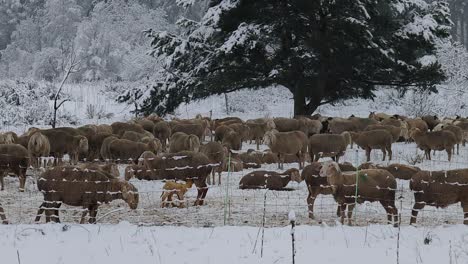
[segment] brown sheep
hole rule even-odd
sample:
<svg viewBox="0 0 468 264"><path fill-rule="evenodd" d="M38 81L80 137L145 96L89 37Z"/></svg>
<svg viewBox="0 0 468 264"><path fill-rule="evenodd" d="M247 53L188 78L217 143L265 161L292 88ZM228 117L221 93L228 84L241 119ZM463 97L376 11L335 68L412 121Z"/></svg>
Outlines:
<svg viewBox="0 0 468 264"><path fill-rule="evenodd" d="M377 124L379 125L370 125L366 127L364 131L381 130L385 130L389 132L392 136L393 140L393 142L396 142L399 138L401 134L401 129L402 128L388 125L381 125Z"/></svg>
<svg viewBox="0 0 468 264"><path fill-rule="evenodd" d="M137 120L136 119L135 123L138 124L143 127L143 129L151 133L153 133L154 125L155 125L154 122L145 118Z"/></svg>
<svg viewBox="0 0 468 264"><path fill-rule="evenodd" d="M111 126L106 124L100 124L102 125L97 125L96 128L96 132L97 134L102 133L114 134L113 133L113 131Z"/></svg>
<svg viewBox="0 0 468 264"><path fill-rule="evenodd" d="M121 137L125 131L133 131L139 133L143 133L146 131L142 126L138 124L134 124L121 122L116 122L111 124L112 129L113 133L120 136Z"/></svg>
<svg viewBox="0 0 468 264"><path fill-rule="evenodd" d="M363 148L366 152L366 156L368 163L370 160L371 149L380 149L383 153L383 160L385 160L388 151L389 159L390 161L392 158L392 152L391 145L392 147L393 138L391 134L385 130L374 130L370 131L365 131L360 133L350 132L352 139L359 147Z"/></svg>
<svg viewBox="0 0 468 264"><path fill-rule="evenodd" d="M448 161L451 161L452 154L452 150L457 142L454 134L450 131L445 130L432 132L423 132L417 128L413 128L410 132L410 136L416 143L419 148L425 152L425 158L431 161L431 150L439 150L437 151L445 150L448 155Z"/></svg>
<svg viewBox="0 0 468 264"><path fill-rule="evenodd" d="M302 116L299 116L295 117L295 119L303 121L306 128L305 130L308 132L307 135L309 137L315 134L319 134L320 132L323 128L321 121L317 120L313 120L307 117Z"/></svg>
<svg viewBox="0 0 468 264"><path fill-rule="evenodd" d="M101 144L100 153L102 159L106 161L110 161L111 160L110 145L112 142L120 138L114 135L111 136L105 137Z"/></svg>
<svg viewBox="0 0 468 264"><path fill-rule="evenodd" d="M103 144L106 139L107 138L112 136L116 138L116 135L107 133L95 133L97 134L91 136L88 140L88 154L87 161L93 161L104 160L104 159L101 154L101 149Z"/></svg>
<svg viewBox="0 0 468 264"><path fill-rule="evenodd" d="M308 191L307 203L308 205L309 218L314 219L314 204L315 200L319 194L326 195L331 195L333 194L331 186L328 184L326 176L321 176L320 171L322 164L318 162L313 162L309 165L305 166L300 177L305 180Z"/></svg>
<svg viewBox="0 0 468 264"><path fill-rule="evenodd" d="M111 175L101 170L94 171L80 168L75 166L58 166L43 173L37 183L39 191L43 192L44 200L39 209L35 221L39 222L42 214L45 212L46 218L46 223L52 220L60 223L58 211L62 203L72 206L80 206L87 210L83 214L80 223L84 223L85 217L89 210L90 219L88 223L95 223L98 208L101 203L108 203L114 200L119 199L125 200L131 209L137 209L139 200L138 190L131 184L115 178Z"/></svg>
<svg viewBox="0 0 468 264"><path fill-rule="evenodd" d="M459 154L459 147L462 142L463 144L464 139L464 135L463 131L460 127L453 125L449 125L441 123L434 127L433 131L439 131L444 130L451 131L455 136L457 144L456 143L457 146L456 153Z"/></svg>
<svg viewBox="0 0 468 264"><path fill-rule="evenodd" d="M122 136L121 139L125 139L130 140L136 142L141 142L146 138L152 139L154 137L152 133L149 135L146 133L140 133L132 131L125 131Z"/></svg>
<svg viewBox="0 0 468 264"><path fill-rule="evenodd" d="M243 167L246 169L255 168L260 168L261 166L261 161L255 154L254 156L252 152L245 152L247 153L231 154L231 155L236 158L240 159L243 163Z"/></svg>
<svg viewBox="0 0 468 264"><path fill-rule="evenodd" d="M395 195L397 184L395 178L388 171L376 169L364 170L358 172L358 177L354 171L346 174L342 173L337 163L333 162L329 162L322 165L319 176L327 178L327 182L331 187L333 195L341 210L341 223L344 223L346 205L348 208L348 224L351 225L352 213L356 203L362 203L366 201L372 202L376 201L380 202L386 211L388 223L393 222L394 226L398 226L398 211L395 205ZM357 195L356 199L356 181L358 181Z"/></svg>
<svg viewBox="0 0 468 264"><path fill-rule="evenodd" d="M225 172L238 172L243 171L244 168L243 163L240 159L232 157L226 156L225 159L223 170Z"/></svg>
<svg viewBox="0 0 468 264"><path fill-rule="evenodd" d="M349 132L344 132L338 135L334 134L318 134L314 135L309 138L309 154L312 161L318 161L322 157L333 157L333 161L334 160L338 162L340 156L343 156L347 148L350 143L350 136Z"/></svg>
<svg viewBox="0 0 468 264"><path fill-rule="evenodd" d="M358 128L356 123L350 120L338 118L334 118L332 119L327 121L328 125L326 125L328 129L327 129L329 133L334 134L340 134L344 132L357 131L358 131Z"/></svg>
<svg viewBox="0 0 468 264"><path fill-rule="evenodd" d="M438 125L440 121L436 115L426 115L421 117L421 118L427 125L429 130L431 131Z"/></svg>
<svg viewBox="0 0 468 264"><path fill-rule="evenodd" d="M239 189L259 189L280 190L284 190L287 185L290 181L295 181L299 183L303 180L302 179L298 169L293 168L287 170L282 173L278 173L273 171L254 171L242 177L239 183Z"/></svg>
<svg viewBox="0 0 468 264"><path fill-rule="evenodd" d="M407 123L408 131L409 131L414 128L417 128L422 131L425 132L428 130L428 126L426 122L421 119L417 118L415 119L407 119L405 122Z"/></svg>
<svg viewBox="0 0 468 264"><path fill-rule="evenodd" d="M217 171L218 175L218 185L222 184L221 183L221 176L223 169L225 158L227 155L228 150L224 147L218 142L208 142L208 143L200 146L200 150L199 151L204 154L209 158L211 163L213 164L212 177L213 179L212 183L215 184L215 174ZM208 184L212 184L209 176L208 179Z"/></svg>
<svg viewBox="0 0 468 264"><path fill-rule="evenodd" d="M241 150L242 148L242 136L238 133L232 130L233 131L228 131L224 136L222 142L223 146L225 146L230 150Z"/></svg>
<svg viewBox="0 0 468 264"><path fill-rule="evenodd" d="M189 135L196 135L199 139L200 143L201 142L205 139L203 137L205 132L205 128L200 124L187 124L179 123L172 128L172 133L182 132Z"/></svg>
<svg viewBox="0 0 468 264"><path fill-rule="evenodd" d="M188 134L181 132L177 132L173 134L172 135L170 139L169 149L169 153L174 153L182 151L191 151L198 152L200 147L200 142L199 138L195 135L190 134L189 136Z"/></svg>
<svg viewBox="0 0 468 264"><path fill-rule="evenodd" d="M247 141L249 139L250 133L250 127L243 123L234 123L236 124L231 124L227 126L231 128L241 136L241 140L243 141Z"/></svg>
<svg viewBox="0 0 468 264"><path fill-rule="evenodd" d="M129 161L137 164L139 158L143 152L147 151L151 151L155 153L161 150L161 143L156 139L151 140L147 143L136 142L124 139L118 139L110 142L109 147L109 152L112 160L117 161L122 161L124 162Z"/></svg>
<svg viewBox="0 0 468 264"><path fill-rule="evenodd" d="M351 117L349 118L347 118L355 124L357 131L363 131L367 126L372 125L378 124L378 121L374 120L376 119L369 118Z"/></svg>
<svg viewBox="0 0 468 264"><path fill-rule="evenodd" d="M302 119L298 119L284 118L280 117L278 118L274 118L274 121L276 129L280 132L303 131L307 136L309 134L308 127L306 123L306 120Z"/></svg>
<svg viewBox="0 0 468 264"><path fill-rule="evenodd" d="M187 181L183 183L179 183L174 181L168 181L164 184L163 189L164 190L162 194L161 195L161 206L162 208L167 207L170 205L180 207L178 208L183 208L185 207L184 203L185 197L184 199L185 194L193 185L193 180L189 179ZM179 205L177 206L172 200L173 195L177 195L179 201Z"/></svg>
<svg viewBox="0 0 468 264"><path fill-rule="evenodd" d="M19 179L20 184L19 191L24 193L26 177L26 172L29 165L29 154L27 149L22 146L18 144L0 144L0 178L1 190L4 190L4 178L8 173L12 173L16 175Z"/></svg>
<svg viewBox="0 0 468 264"><path fill-rule="evenodd" d="M217 141L222 142L222 141L224 137L227 132L234 131L231 127L224 125L219 125L215 130L215 141Z"/></svg>
<svg viewBox="0 0 468 264"><path fill-rule="evenodd" d="M153 132L154 137L159 139L161 141L163 149L166 150L167 145L167 141L168 141L172 133L171 127L170 127L168 122L164 121L160 121L154 125Z"/></svg>
<svg viewBox="0 0 468 264"><path fill-rule="evenodd" d="M370 112L369 116L367 117L369 118L376 119L374 120L381 121L386 120L391 118L391 116L387 114L383 113Z"/></svg>
<svg viewBox="0 0 468 264"><path fill-rule="evenodd" d="M262 164L277 164L278 162L278 156L275 154L271 152L272 151L268 149L261 153L260 152L260 156Z"/></svg>
<svg viewBox="0 0 468 264"><path fill-rule="evenodd" d="M87 153L89 148L88 143L88 139L82 135L78 135L74 136L60 129L50 129L48 130L42 130L41 133L46 136L49 140L50 146L50 152L56 159L57 164L61 163L62 158L64 154L68 154L70 157L70 164L78 164L79 153Z"/></svg>
<svg viewBox="0 0 468 264"><path fill-rule="evenodd" d="M206 182L206 178L208 177L212 170L213 165L207 156L201 153L197 152L184 151L176 153L166 154L161 157L156 156L152 159L148 159L144 161L146 168L155 172L155 177L161 180L165 179L168 180L181 180L185 181L189 179L193 180L198 190L197 199L194 205L203 205L208 189Z"/></svg>
<svg viewBox="0 0 468 264"><path fill-rule="evenodd" d="M386 166L370 163L364 163L359 166L358 170L371 169L382 169L387 171L391 173L395 178L405 180L410 180L412 176L422 170L417 167L408 165L400 164L390 164Z"/></svg>
<svg viewBox="0 0 468 264"><path fill-rule="evenodd" d="M418 212L423 209L426 205L433 206L440 208L444 208L450 205L460 202L463 210L464 218L464 224L468 225L468 169L456 169L458 170L438 171L420 171L411 178L410 184L410 188L414 193L415 201L412 212L410 224L416 224L417 216Z"/></svg>
<svg viewBox="0 0 468 264"><path fill-rule="evenodd" d="M276 126L273 120L271 119L266 119L263 118L259 119L247 120L246 124L249 128L249 138L250 140L254 140L256 144L257 150L259 150L259 146L262 141L264 136L266 132L275 128Z"/></svg>
<svg viewBox="0 0 468 264"><path fill-rule="evenodd" d="M37 132L32 135L31 136L28 143L28 149L30 157L30 163L34 168L38 168L42 166L46 168L46 163L42 164L41 158L45 157L49 157L50 153L50 144L49 140L46 136L39 132Z"/></svg>
<svg viewBox="0 0 468 264"><path fill-rule="evenodd" d="M12 132L5 132L7 133L0 134L0 144L14 144L18 142L18 137L16 133Z"/></svg>
<svg viewBox="0 0 468 264"><path fill-rule="evenodd" d="M298 157L299 161L299 168L302 169L303 168L304 156L307 151L307 147L308 143L307 137L304 133L300 131L286 132L268 131L264 137L264 141L266 145L268 145L272 152L278 155L279 162L278 163L278 168L283 170L284 156L286 154L294 154Z"/></svg>
<svg viewBox="0 0 468 264"><path fill-rule="evenodd" d="M139 180L148 180L146 181L155 180L159 180L153 172L152 170L148 170L144 165L136 164L133 164L129 165L125 168L124 177L126 181L128 181L133 178L135 178Z"/></svg>

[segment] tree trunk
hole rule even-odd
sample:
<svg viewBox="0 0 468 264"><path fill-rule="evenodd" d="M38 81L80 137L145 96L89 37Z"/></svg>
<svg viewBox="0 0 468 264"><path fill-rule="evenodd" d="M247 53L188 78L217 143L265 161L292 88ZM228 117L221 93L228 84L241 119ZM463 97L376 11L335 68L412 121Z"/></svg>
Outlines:
<svg viewBox="0 0 468 264"><path fill-rule="evenodd" d="M301 86L298 82L295 86L293 93L294 97L294 116L300 116L298 115L308 116L312 115L316 109L320 106L320 103L322 98L317 98L308 103L306 101L306 94L305 87Z"/></svg>

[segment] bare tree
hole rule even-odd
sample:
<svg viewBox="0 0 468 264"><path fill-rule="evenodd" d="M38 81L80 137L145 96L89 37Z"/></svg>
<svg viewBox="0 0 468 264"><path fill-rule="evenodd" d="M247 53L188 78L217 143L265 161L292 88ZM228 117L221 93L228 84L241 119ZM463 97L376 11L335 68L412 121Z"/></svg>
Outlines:
<svg viewBox="0 0 468 264"><path fill-rule="evenodd" d="M64 70L64 75L62 80L60 84L54 97L54 112L52 124L52 129L56 127L57 116L57 112L64 103L71 100L69 98L65 99L58 103L63 87L70 74L78 72L80 69L81 60L78 60L73 48L72 47L72 51L69 56L68 62L65 67Z"/></svg>

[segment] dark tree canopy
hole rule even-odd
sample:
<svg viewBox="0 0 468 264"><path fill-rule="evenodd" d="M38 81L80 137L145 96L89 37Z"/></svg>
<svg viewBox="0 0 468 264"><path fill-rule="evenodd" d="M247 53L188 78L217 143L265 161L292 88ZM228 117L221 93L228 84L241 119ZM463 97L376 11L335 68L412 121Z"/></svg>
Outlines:
<svg viewBox="0 0 468 264"><path fill-rule="evenodd" d="M420 87L424 89L431 89L446 78L435 56L437 41L449 37L451 23L448 5L441 0L428 5L420 1L404 0L329 0L318 1L302 0L214 0L200 22L185 19L180 21L181 35L173 35L166 32L147 32L153 38L152 54L165 60L165 79L155 85L149 98L142 107L142 112L164 114L173 112L181 103L247 88L259 89L276 84L282 85L291 91L294 96L294 114L311 114L321 105L343 99L359 97L372 98L376 86L389 86L405 89L409 87Z"/></svg>

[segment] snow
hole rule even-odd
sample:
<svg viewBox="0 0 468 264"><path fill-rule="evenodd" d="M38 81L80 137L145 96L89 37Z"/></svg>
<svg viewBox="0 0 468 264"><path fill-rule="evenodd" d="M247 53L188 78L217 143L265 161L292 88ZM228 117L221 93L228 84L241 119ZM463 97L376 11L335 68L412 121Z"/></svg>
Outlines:
<svg viewBox="0 0 468 264"><path fill-rule="evenodd" d="M261 246L261 238L258 227L234 227L230 226L209 228L138 226L123 222L117 225L65 225L61 224L5 226L0 226L0 253L3 263L55 263L78 264L110 263L117 264L137 263L141 264L152 263L243 263L247 264L268 263L291 263L291 230L289 226L265 229L263 248L263 257L260 256ZM336 264L349 263L372 264L397 264L397 229L390 226L372 225L365 227L331 227L323 226L297 226L295 230L296 263L319 263ZM402 227L400 233L399 259L401 264L412 263L438 264L443 263L467 263L468 253L465 246L468 233L465 226L455 226L443 226L430 230L424 228ZM430 243L424 245L425 238Z"/></svg>

